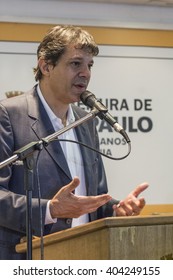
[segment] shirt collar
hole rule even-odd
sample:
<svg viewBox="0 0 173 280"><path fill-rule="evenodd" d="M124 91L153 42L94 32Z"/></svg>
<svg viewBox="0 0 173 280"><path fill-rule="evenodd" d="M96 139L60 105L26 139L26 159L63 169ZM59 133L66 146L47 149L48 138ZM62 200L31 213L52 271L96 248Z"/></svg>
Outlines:
<svg viewBox="0 0 173 280"><path fill-rule="evenodd" d="M59 124L62 125L62 123L61 119L56 116L46 101L41 91L39 84L37 86L37 92L40 99L49 117L51 121L51 122L58 121ZM71 104L69 104L69 106L67 114L67 125L74 122L75 120L74 114L72 108Z"/></svg>

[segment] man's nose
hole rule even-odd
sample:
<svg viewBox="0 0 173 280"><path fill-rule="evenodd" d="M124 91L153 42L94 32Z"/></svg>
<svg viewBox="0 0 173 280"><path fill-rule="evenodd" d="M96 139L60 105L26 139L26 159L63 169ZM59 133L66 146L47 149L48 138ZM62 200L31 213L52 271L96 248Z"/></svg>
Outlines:
<svg viewBox="0 0 173 280"><path fill-rule="evenodd" d="M90 78L91 74L91 72L89 66L87 65L88 66L83 66L80 71L79 74L80 77L84 77L88 79Z"/></svg>

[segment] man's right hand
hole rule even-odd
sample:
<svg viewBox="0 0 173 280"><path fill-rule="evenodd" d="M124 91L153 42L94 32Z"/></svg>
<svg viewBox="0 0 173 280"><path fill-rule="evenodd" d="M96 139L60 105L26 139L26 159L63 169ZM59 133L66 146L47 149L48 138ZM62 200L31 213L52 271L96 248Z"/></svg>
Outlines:
<svg viewBox="0 0 173 280"><path fill-rule="evenodd" d="M82 215L88 213L94 212L95 211L101 206L108 202L111 198L111 196L107 194L100 195L94 196L76 196L73 192L80 182L78 177L75 177L69 184L61 188L52 199L50 202L50 213L53 219L54 218L77 218Z"/></svg>

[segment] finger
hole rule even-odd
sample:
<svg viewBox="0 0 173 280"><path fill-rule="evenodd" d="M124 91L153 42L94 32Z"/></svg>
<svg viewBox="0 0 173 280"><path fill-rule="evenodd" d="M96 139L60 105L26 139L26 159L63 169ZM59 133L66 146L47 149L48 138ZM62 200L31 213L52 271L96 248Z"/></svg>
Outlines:
<svg viewBox="0 0 173 280"><path fill-rule="evenodd" d="M95 203L95 201L94 200L95 205L96 203L96 206L97 208L105 204L113 198L111 196L107 194L102 194L104 195L99 195L94 197L94 199L97 202Z"/></svg>
<svg viewBox="0 0 173 280"><path fill-rule="evenodd" d="M146 183L143 183L137 186L137 187L130 193L136 197L138 197L141 192L142 192L149 187L149 184L145 182Z"/></svg>
<svg viewBox="0 0 173 280"><path fill-rule="evenodd" d="M128 203L123 201L120 202L120 206L119 207L123 208L123 210L126 214L126 216L131 216L133 213L133 208L132 204L133 206L133 201L132 200L128 200Z"/></svg>
<svg viewBox="0 0 173 280"><path fill-rule="evenodd" d="M113 198L110 195L106 194L101 194L103 195L91 196L78 196L78 198L81 204L85 207L91 210L94 209L96 209L105 204L111 199Z"/></svg>
<svg viewBox="0 0 173 280"><path fill-rule="evenodd" d="M77 198L76 205L79 205L79 209L81 209L80 215L87 213L91 213L95 211L100 207L105 204L112 198L111 196L107 194L102 194L104 195L92 196L86 197L82 196L80 197L78 196Z"/></svg>
<svg viewBox="0 0 173 280"><path fill-rule="evenodd" d="M76 196L76 206L78 205L79 208L77 209L80 209L80 214L89 213L91 213L95 211L100 207L108 202L111 198L111 196L107 194L102 194L104 195L92 196L87 197L85 196Z"/></svg>
<svg viewBox="0 0 173 280"><path fill-rule="evenodd" d="M139 198L140 203L139 207L142 209L145 205L146 203L144 198Z"/></svg>
<svg viewBox="0 0 173 280"><path fill-rule="evenodd" d="M73 198L72 196L69 202L71 202L71 208L70 215L74 216L72 217L78 217L82 215L87 213L91 213L95 211L101 206L108 202L111 198L110 195L104 194L105 195L93 196L88 196L90 197L82 196L75 196L74 194ZM75 216L74 215L75 212Z"/></svg>
<svg viewBox="0 0 173 280"><path fill-rule="evenodd" d="M76 187L80 184L80 181L78 177L74 177L72 181L67 185L66 184L65 189L69 192L73 192Z"/></svg>
<svg viewBox="0 0 173 280"><path fill-rule="evenodd" d="M113 215L116 216L127 216L126 212L120 204L116 205L113 205L113 209L115 214Z"/></svg>
<svg viewBox="0 0 173 280"><path fill-rule="evenodd" d="M142 206L140 200L136 201L132 201L130 205L131 205L131 213L128 215L139 215L143 207L143 204ZM145 206L145 203L144 204Z"/></svg>
<svg viewBox="0 0 173 280"><path fill-rule="evenodd" d="M120 204L123 208L125 211L127 216L135 215L139 215L139 214L144 206L145 206L145 199L143 198L139 198L141 199L132 200L128 200L128 203L120 203Z"/></svg>

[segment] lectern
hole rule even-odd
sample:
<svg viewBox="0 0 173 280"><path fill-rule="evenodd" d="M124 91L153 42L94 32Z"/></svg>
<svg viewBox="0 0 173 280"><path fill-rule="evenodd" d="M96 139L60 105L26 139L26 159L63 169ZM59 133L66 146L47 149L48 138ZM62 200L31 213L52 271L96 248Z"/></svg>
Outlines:
<svg viewBox="0 0 173 280"><path fill-rule="evenodd" d="M51 260L117 260L150 260L173 259L173 214L166 214L160 215L137 216L125 217L114 217L102 219L80 226L52 234L48 235L44 237L44 259ZM33 239L33 259L40 260L40 238ZM26 243L16 245L17 252L26 252Z"/></svg>

